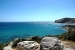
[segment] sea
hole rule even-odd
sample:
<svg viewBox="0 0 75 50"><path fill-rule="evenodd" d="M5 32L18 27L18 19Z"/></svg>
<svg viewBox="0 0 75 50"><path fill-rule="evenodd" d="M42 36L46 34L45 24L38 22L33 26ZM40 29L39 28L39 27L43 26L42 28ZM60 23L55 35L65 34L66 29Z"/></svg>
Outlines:
<svg viewBox="0 0 75 50"><path fill-rule="evenodd" d="M65 25L64 24L51 22L0 22L0 43L6 43L12 41L16 38L25 38L33 36L40 36L40 37L48 35L57 35L67 32L65 31L68 31L61 27Z"/></svg>

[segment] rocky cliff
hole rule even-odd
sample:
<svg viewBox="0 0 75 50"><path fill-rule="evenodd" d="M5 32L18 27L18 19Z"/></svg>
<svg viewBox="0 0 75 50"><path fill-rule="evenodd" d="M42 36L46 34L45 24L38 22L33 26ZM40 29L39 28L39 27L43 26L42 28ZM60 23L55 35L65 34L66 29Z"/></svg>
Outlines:
<svg viewBox="0 0 75 50"><path fill-rule="evenodd" d="M61 18L63 19L55 20L55 23L75 23L75 18Z"/></svg>

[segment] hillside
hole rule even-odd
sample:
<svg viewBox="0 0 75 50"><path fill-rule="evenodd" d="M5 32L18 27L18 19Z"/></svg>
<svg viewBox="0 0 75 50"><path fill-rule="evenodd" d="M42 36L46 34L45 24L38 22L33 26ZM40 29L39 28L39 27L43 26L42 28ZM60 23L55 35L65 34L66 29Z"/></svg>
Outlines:
<svg viewBox="0 0 75 50"><path fill-rule="evenodd" d="M75 23L75 18L61 18L63 19L55 20L55 23Z"/></svg>

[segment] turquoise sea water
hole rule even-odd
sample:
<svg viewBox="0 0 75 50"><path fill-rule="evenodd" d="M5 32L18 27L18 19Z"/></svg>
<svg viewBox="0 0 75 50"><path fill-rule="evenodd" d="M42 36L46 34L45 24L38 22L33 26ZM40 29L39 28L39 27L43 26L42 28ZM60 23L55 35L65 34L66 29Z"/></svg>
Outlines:
<svg viewBox="0 0 75 50"><path fill-rule="evenodd" d="M67 31L63 28L61 27L65 24L59 24L51 22L0 22L0 41L1 43L5 43L10 41L16 38L23 38L31 36L41 36L52 35L56 35L61 34Z"/></svg>

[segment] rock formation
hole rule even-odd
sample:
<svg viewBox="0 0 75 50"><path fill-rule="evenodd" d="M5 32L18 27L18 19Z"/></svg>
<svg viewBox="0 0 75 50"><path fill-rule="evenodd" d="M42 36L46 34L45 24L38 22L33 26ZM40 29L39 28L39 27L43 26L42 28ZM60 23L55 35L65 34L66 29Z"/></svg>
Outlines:
<svg viewBox="0 0 75 50"><path fill-rule="evenodd" d="M37 42L33 41L25 41L17 43L17 47L18 49L16 50L37 50L38 46L39 46Z"/></svg>
<svg viewBox="0 0 75 50"><path fill-rule="evenodd" d="M40 46L40 50L63 50L64 48L63 44L62 44L58 38L54 37L44 37L41 41Z"/></svg>
<svg viewBox="0 0 75 50"><path fill-rule="evenodd" d="M63 19L55 20L55 23L75 23L75 18L61 18Z"/></svg>

